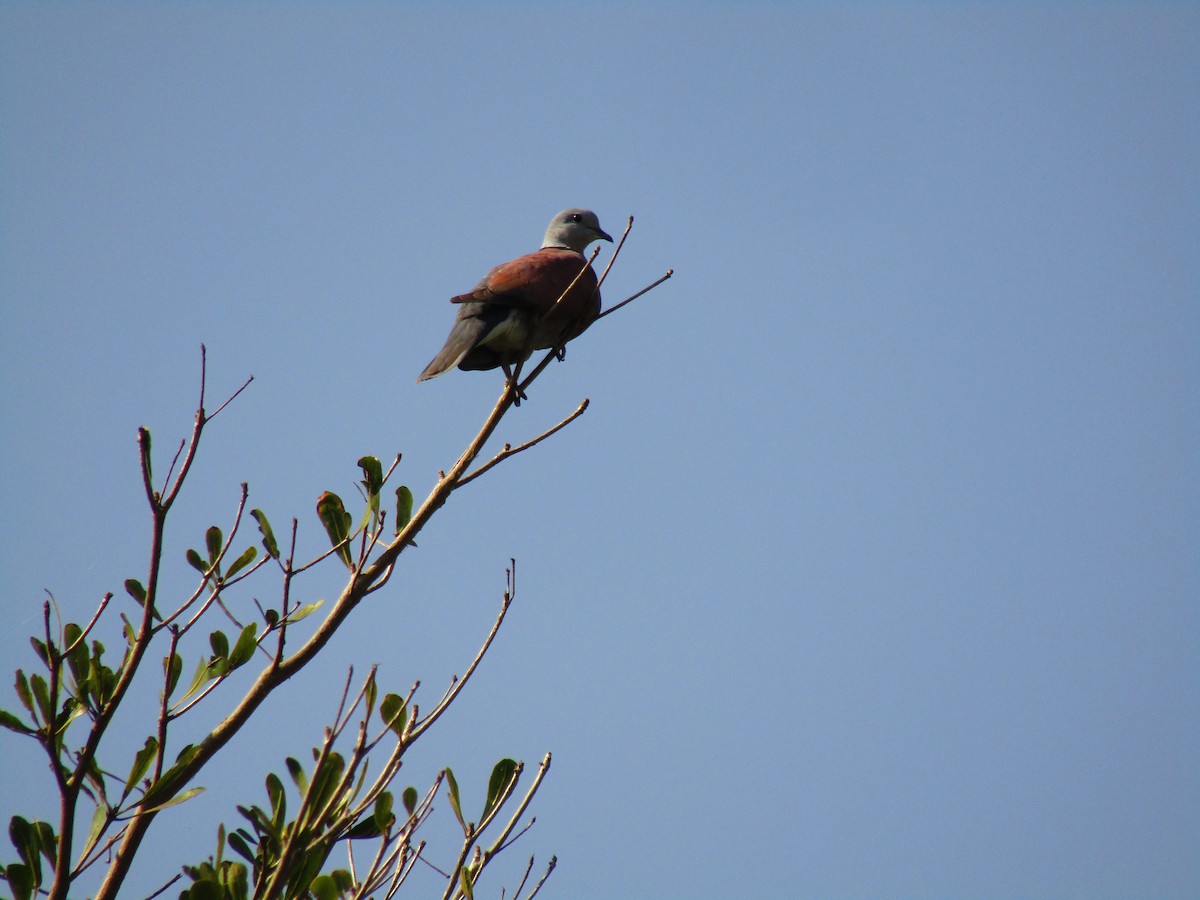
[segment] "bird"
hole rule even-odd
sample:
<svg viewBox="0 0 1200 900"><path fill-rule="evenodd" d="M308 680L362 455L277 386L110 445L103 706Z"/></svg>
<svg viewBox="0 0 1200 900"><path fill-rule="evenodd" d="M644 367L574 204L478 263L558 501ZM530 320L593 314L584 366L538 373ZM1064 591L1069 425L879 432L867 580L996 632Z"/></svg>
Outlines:
<svg viewBox="0 0 1200 900"><path fill-rule="evenodd" d="M500 367L511 381L513 366L522 363L536 350L553 348L561 351L567 342L580 335L598 316L601 306L597 277L582 252L597 239L612 242L592 210L571 207L556 214L549 224L540 249L492 268L470 292L450 298L460 306L446 343L417 379L420 383L456 367L462 370L487 370Z"/></svg>

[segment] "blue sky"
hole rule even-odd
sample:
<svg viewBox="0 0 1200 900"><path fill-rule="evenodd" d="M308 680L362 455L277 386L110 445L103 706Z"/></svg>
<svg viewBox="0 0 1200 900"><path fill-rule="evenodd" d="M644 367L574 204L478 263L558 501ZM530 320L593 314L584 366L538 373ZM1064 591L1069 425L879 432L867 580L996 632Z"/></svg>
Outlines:
<svg viewBox="0 0 1200 900"><path fill-rule="evenodd" d="M398 691L421 678L427 705L468 662L498 607L508 558L519 560L519 599L478 679L415 752L400 781L424 786L446 764L477 798L495 758L555 756L530 832L490 883L493 897L530 853L559 855L551 897L1190 897L1200 894L1199 548L1200 14L1193 4L332 5L0 4L0 427L5 529L0 584L8 629L0 669L34 665L28 645L48 589L71 619L87 619L99 596L144 573L149 524L134 451L137 425L152 428L162 470L195 410L200 342L207 344L210 398L256 381L213 425L169 533L170 586L190 589L183 551L233 514L241 481L278 527L299 516L301 550L326 544L312 507L323 489L352 497L358 456L405 454L397 476L422 497L481 422L500 388L494 373L457 373L413 383L450 328L452 297L497 263L535 248L550 215L568 204L594 207L609 232L637 223L604 292L613 303L674 267L673 280L582 336L503 425L498 440L524 441L590 398L591 409L567 430L454 496L388 587L360 609L312 669L290 683L153 842L133 881L144 894L210 851L218 822L235 822L234 804L262 800L262 775L316 743L350 664ZM0 737L2 814L52 815L49 779L30 745ZM314 600L339 588L333 569L303 587Z"/></svg>

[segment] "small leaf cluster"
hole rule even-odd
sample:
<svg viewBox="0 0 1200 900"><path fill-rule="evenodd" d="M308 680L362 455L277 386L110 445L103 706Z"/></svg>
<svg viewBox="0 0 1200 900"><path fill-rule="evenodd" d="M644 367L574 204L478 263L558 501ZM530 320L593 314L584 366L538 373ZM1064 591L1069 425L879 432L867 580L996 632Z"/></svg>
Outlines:
<svg viewBox="0 0 1200 900"><path fill-rule="evenodd" d="M311 770L292 756L285 759L285 769L296 799L291 806L285 781L276 773L266 775L266 804L236 807L244 823L235 829L218 828L216 853L198 865L184 867L193 883L181 896L206 900L239 900L246 897L291 897L336 900L394 894L404 884L426 848L415 836L429 815L441 781L446 781L450 804L464 831L464 841L448 879L448 892L470 896L484 866L511 839L511 823L494 845L468 862L468 853L513 793L524 765L504 758L493 767L479 827L464 820L458 785L452 772L445 768L423 797L412 785L400 792L401 814L389 785L399 771L403 754L421 733L408 701L396 694L386 694L378 705L382 730L368 738L368 723L376 704L375 671L371 671L349 712L363 710L354 741L346 754L333 748L348 730L349 716L340 716L321 746L313 748ZM373 749L386 738L393 744L378 776L370 780L365 762ZM346 844L348 866L328 869L329 856L338 844ZM368 846L364 864L356 865L351 844ZM536 788L534 784L512 821L520 816ZM227 849L240 859L225 858Z"/></svg>

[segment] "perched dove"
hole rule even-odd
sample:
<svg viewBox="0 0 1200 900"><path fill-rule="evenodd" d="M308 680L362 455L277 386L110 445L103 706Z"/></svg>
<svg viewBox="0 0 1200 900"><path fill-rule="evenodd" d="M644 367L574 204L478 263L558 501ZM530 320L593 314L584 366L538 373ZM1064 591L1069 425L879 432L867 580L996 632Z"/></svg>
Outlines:
<svg viewBox="0 0 1200 900"><path fill-rule="evenodd" d="M535 350L561 347L584 331L599 314L601 305L596 276L582 253L592 241L613 239L601 229L595 212L572 207L557 214L550 222L540 249L494 268L469 293L453 297L451 302L461 304L453 327L442 349L419 376L418 381L428 380L456 366L463 370L483 370L501 367L510 378L512 366L524 361ZM574 285L565 297L561 295L574 280Z"/></svg>

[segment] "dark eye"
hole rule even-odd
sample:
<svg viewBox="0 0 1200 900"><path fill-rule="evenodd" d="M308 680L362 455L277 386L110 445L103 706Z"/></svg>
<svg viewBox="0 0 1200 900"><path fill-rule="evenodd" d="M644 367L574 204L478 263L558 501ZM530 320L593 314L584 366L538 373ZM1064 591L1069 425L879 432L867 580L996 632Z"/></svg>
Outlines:
<svg viewBox="0 0 1200 900"><path fill-rule="evenodd" d="M571 222L581 222L582 218L580 214L571 214L569 218Z"/></svg>

